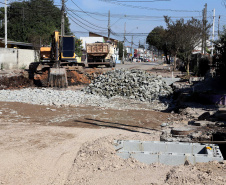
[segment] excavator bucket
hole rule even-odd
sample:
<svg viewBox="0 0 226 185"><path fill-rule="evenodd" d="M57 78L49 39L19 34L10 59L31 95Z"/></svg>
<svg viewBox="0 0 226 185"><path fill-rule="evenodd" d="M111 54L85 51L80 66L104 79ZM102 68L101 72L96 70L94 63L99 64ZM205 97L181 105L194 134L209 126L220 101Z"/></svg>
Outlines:
<svg viewBox="0 0 226 185"><path fill-rule="evenodd" d="M67 75L66 70L65 68L50 68L49 75L49 86L52 87L57 87L62 88L66 87L64 88L68 87Z"/></svg>

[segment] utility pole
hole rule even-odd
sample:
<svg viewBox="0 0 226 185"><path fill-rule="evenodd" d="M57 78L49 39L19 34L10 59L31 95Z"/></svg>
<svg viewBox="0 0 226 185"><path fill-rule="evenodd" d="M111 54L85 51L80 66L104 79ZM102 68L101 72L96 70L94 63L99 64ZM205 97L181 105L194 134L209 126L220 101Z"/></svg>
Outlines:
<svg viewBox="0 0 226 185"><path fill-rule="evenodd" d="M109 9L108 18L108 40L110 40L110 29L111 31L110 26L110 11Z"/></svg>
<svg viewBox="0 0 226 185"><path fill-rule="evenodd" d="M220 37L220 33L219 29L220 27L220 16L219 14L218 25L218 40Z"/></svg>
<svg viewBox="0 0 226 185"><path fill-rule="evenodd" d="M202 46L201 53L204 54L204 8L202 12L203 18L203 24L202 37Z"/></svg>
<svg viewBox="0 0 226 185"><path fill-rule="evenodd" d="M206 35L206 30L207 16L207 2L205 5L204 18L204 55L206 55L206 45L207 47L206 42L206 38L207 40Z"/></svg>
<svg viewBox="0 0 226 185"><path fill-rule="evenodd" d="M65 2L66 1L62 0L62 4L61 15L61 36L63 37L65 33L65 26L64 25L65 21L64 17L65 11Z"/></svg>
<svg viewBox="0 0 226 185"><path fill-rule="evenodd" d="M146 45L145 40L144 38L144 46L143 50L144 52L144 56L142 57L146 57L146 54L145 51L146 53L145 49L146 51L145 43Z"/></svg>
<svg viewBox="0 0 226 185"><path fill-rule="evenodd" d="M133 36L132 34L131 47L131 62L133 62Z"/></svg>
<svg viewBox="0 0 226 185"><path fill-rule="evenodd" d="M124 64L125 56L124 57L125 49L125 41L126 27L126 23L125 21L124 28L124 35L123 48L123 57L122 64Z"/></svg>
<svg viewBox="0 0 226 185"><path fill-rule="evenodd" d="M213 28L212 41L212 45L211 56L213 56L213 46L214 38L214 34L215 20L215 7L213 10Z"/></svg>
<svg viewBox="0 0 226 185"><path fill-rule="evenodd" d="M5 48L7 48L7 0L5 0Z"/></svg>
<svg viewBox="0 0 226 185"><path fill-rule="evenodd" d="M202 54L204 54L205 56L206 52L206 25L207 11L207 3L206 3L204 8L203 11L203 28L202 43Z"/></svg>

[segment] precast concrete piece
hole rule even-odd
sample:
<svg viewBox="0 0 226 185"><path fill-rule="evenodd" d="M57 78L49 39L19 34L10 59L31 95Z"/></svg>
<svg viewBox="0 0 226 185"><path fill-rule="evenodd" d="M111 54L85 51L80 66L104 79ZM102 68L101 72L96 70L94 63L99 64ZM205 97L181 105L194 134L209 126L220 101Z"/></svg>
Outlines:
<svg viewBox="0 0 226 185"><path fill-rule="evenodd" d="M139 161L147 164L156 163L160 163L168 165L177 165L184 164L187 160L192 164L199 162L207 162L216 160L217 161L222 161L224 160L218 145L212 144L187 143L173 142L148 141L123 140L116 140L115 143L115 147L118 156L122 157L123 159L134 158Z"/></svg>
<svg viewBox="0 0 226 185"><path fill-rule="evenodd" d="M181 80L181 78L165 78L167 77L163 78L163 79L167 84L168 85L174 84L173 83Z"/></svg>

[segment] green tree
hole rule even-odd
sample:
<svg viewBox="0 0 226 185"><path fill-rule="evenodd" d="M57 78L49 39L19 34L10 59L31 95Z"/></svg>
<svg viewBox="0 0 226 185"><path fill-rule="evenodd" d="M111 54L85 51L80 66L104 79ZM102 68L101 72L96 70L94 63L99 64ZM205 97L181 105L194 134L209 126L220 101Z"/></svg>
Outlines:
<svg viewBox="0 0 226 185"><path fill-rule="evenodd" d="M56 30L61 30L61 10L55 6L53 0L29 0L31 1L15 2L11 3L8 9L8 38L16 41L29 42L35 43L39 45L42 44L49 44L51 40L51 34ZM70 30L68 18L65 15L65 34L70 34Z"/></svg>
<svg viewBox="0 0 226 185"><path fill-rule="evenodd" d="M75 38L75 54L79 57L83 56L82 55L82 40L81 40L77 38Z"/></svg>
<svg viewBox="0 0 226 185"><path fill-rule="evenodd" d="M163 51L165 56L166 56L167 63L169 62L167 56L167 55L171 53L170 52L169 47L170 49L170 43L168 39L166 34L166 30L161 26L158 26L156 27L151 31L147 37L146 41L149 45L150 48L151 45L156 47L156 49L161 50Z"/></svg>
<svg viewBox="0 0 226 185"><path fill-rule="evenodd" d="M166 32L168 43L170 43L170 47L169 49L171 54L174 55L174 65L173 70L175 70L176 64L176 58L180 48L182 48L181 47L183 43L184 34L183 36L184 29L185 27L184 28L185 22L184 24L184 19L176 20L175 22L171 21L170 17L164 16L167 27Z"/></svg>
<svg viewBox="0 0 226 185"><path fill-rule="evenodd" d="M118 42L119 54L119 59L122 59L123 55L123 42ZM126 55L125 54L125 56L126 56Z"/></svg>
<svg viewBox="0 0 226 185"><path fill-rule="evenodd" d="M200 20L193 18L189 20L185 21L184 19L177 20L173 22L169 17L165 17L165 21L167 25L167 29L166 29L168 40L170 41L171 45L171 53L173 53L176 60L176 55L177 56L183 60L186 67L187 72L189 75L190 67L190 63L192 52L195 48L197 46L201 43L203 35L208 35L208 29L212 26L206 23L206 30L203 30L203 22ZM175 59L174 61L174 69L176 65L176 61Z"/></svg>

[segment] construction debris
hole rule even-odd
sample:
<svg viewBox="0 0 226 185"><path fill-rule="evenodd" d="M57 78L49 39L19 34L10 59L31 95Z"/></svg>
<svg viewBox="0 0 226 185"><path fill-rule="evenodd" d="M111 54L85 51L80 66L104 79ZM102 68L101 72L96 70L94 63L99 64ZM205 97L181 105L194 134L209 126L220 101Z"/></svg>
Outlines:
<svg viewBox="0 0 226 185"><path fill-rule="evenodd" d="M137 99L141 101L148 101L150 102L154 100L167 99L173 92L171 87L167 85L160 75L156 76L148 73L142 70L137 70L135 69L131 70L127 70L121 69L107 72L99 76L93 80L91 84L87 87L85 91L90 94L94 94L102 96L109 98L117 95L127 97L131 99Z"/></svg>
<svg viewBox="0 0 226 185"><path fill-rule="evenodd" d="M30 87L33 86L33 82L27 78L22 75L18 76L14 76L8 77L4 76L0 77L0 90L5 89L17 89L26 87Z"/></svg>

